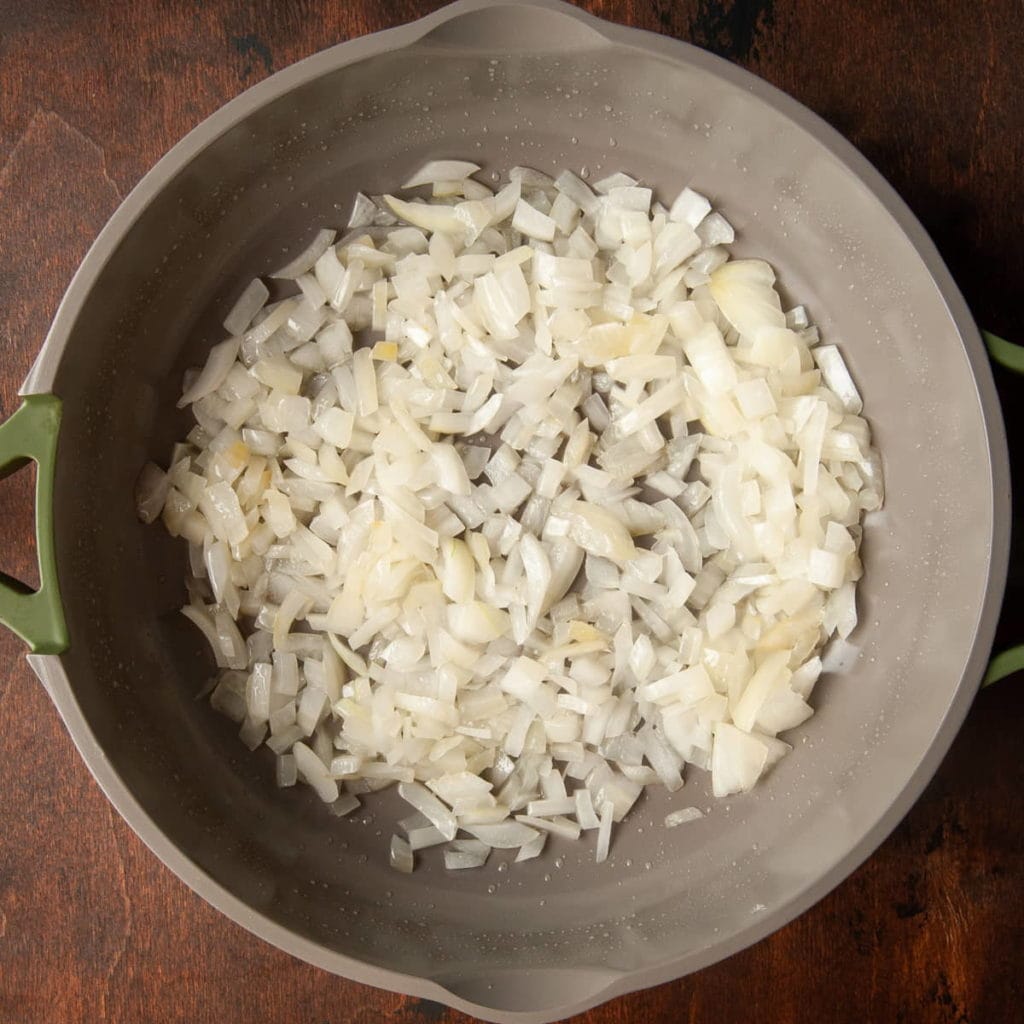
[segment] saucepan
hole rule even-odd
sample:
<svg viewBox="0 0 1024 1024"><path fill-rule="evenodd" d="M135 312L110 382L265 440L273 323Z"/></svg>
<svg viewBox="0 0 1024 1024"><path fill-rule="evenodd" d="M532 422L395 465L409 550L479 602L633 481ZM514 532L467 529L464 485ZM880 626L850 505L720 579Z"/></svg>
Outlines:
<svg viewBox="0 0 1024 1024"><path fill-rule="evenodd" d="M0 464L37 459L37 530L42 584L37 592L3 581L1 618L30 643L30 660L88 765L113 804L156 854L206 900L260 937L330 972L448 1004L490 1020L538 1024L569 1015L618 994L693 972L761 939L812 905L864 860L912 805L946 753L986 671L1006 574L1010 510L1007 447L985 347L966 305L932 243L902 201L862 156L816 116L754 76L689 45L609 24L551 0L461 1L413 24L342 44L294 65L246 92L195 129L154 167L114 214L78 270L23 390L25 404L0 431ZM535 862L451 873L429 862L407 877L388 868L387 849L398 801L382 792L352 819L330 818L312 793L275 788L272 763L238 745L231 726L194 697L211 668L198 635L181 616L185 555L180 543L136 521L132 493L140 466L166 457L190 424L174 406L185 367L201 363L242 283L270 271L322 225L343 228L356 190L385 192L433 156L473 159L488 173L518 165L599 175L628 170L670 198L686 183L708 194L737 227L736 253L761 255L777 268L786 293L805 301L823 332L843 345L884 460L888 501L866 522L859 628L815 693L816 715L800 731L799 749L750 794L719 802L705 818L670 832L661 825L668 804L652 793L617 832L611 858L598 866L588 845L555 843ZM694 804L713 804L699 771L686 782ZM1020 648L994 665L993 677L1021 664Z"/></svg>

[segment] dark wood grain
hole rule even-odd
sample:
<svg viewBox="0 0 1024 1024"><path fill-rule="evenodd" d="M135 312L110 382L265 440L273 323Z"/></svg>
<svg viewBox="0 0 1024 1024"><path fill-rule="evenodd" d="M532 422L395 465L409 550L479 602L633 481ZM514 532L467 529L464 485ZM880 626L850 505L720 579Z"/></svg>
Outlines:
<svg viewBox="0 0 1024 1024"><path fill-rule="evenodd" d="M361 987L315 970L254 939L199 900L153 857L106 803L23 659L20 642L0 632L0 1020L20 1024L201 1024L230 1021L294 1024L391 1021L412 1024L466 1019L439 1007ZM182 0L158 3L0 0L0 415L7 415L71 275L107 216L154 161L203 117L274 70L333 43L426 13L434 2ZM698 975L618 1000L578 1019L594 1024L621 1022L1000 1022L1020 1019L1024 933L1024 815L1019 738L1024 728L1024 682L1018 677L982 694L938 775L907 819L867 863L819 905L770 939ZM704 45L767 78L824 116L876 162L932 233L980 321L1010 336L1024 337L1020 300L1024 283L1024 80L1021 0L915 2L787 0L594 0L586 5L597 14ZM0 486L1 566L29 580L33 573L29 478L22 474ZM1019 383L999 376L1012 449L1024 446ZM1022 639L1024 598L1019 574L1012 580L1000 630L1003 640Z"/></svg>

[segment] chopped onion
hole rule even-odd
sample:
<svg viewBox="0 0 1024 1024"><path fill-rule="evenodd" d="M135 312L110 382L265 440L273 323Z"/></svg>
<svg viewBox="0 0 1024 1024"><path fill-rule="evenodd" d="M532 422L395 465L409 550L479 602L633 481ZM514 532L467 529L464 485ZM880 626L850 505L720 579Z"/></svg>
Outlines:
<svg viewBox="0 0 1024 1024"><path fill-rule="evenodd" d="M677 792L691 770L709 771L716 797L748 792L792 747L776 735L800 726L813 712L808 700L823 668L842 663L842 646L855 628L861 516L883 501L882 468L855 384L836 345L822 344L804 306L783 312L773 269L760 259L729 260L733 228L700 193L685 187L668 210L628 174L612 174L591 187L579 177L515 168L496 193L471 178L478 165L441 159L424 165L403 187L432 186L430 201L357 195L345 239L326 228L276 276L295 280L300 294L273 304L259 279L248 284L223 323L232 337L210 349L203 369L189 372L181 405L191 405L197 423L164 470L147 463L135 488L138 516L188 540L189 600L182 613L203 633L219 672L207 691L213 708L235 721L242 743L274 752L277 785L307 784L340 817L360 806L359 796L393 785L415 812L389 842L392 867L411 872L416 851L439 846L451 871L480 867L493 849L514 850L516 862L592 831L597 862L607 860L612 834L649 785ZM665 816L669 828L703 816L685 806Z"/></svg>
<svg viewBox="0 0 1024 1024"><path fill-rule="evenodd" d="M445 867L452 870L482 867L484 865L490 853L491 848L478 840L471 839L469 840L453 840L446 849L444 853L444 859Z"/></svg>
<svg viewBox="0 0 1024 1024"><path fill-rule="evenodd" d="M686 224L694 230L711 211L711 204L707 198L687 186L679 194L674 201L669 211L669 220Z"/></svg>
<svg viewBox="0 0 1024 1024"><path fill-rule="evenodd" d="M515 209L512 222L513 228L529 237L544 241L550 242L554 240L557 226L555 221L532 206L524 200L520 199Z"/></svg>
<svg viewBox="0 0 1024 1024"><path fill-rule="evenodd" d="M448 841L454 839L458 827L456 818L451 811L427 790L417 783L404 783L399 785L399 795L407 802L427 818Z"/></svg>
<svg viewBox="0 0 1024 1024"><path fill-rule="evenodd" d="M462 235L464 228L464 223L460 218L456 209L452 207L423 203L406 202L391 196L385 196L385 200L390 208L397 216L411 224L427 231L453 235Z"/></svg>
<svg viewBox="0 0 1024 1024"><path fill-rule="evenodd" d="M403 189L409 189L420 186L439 182L454 181L460 181L469 177L480 170L479 165L465 161L451 160L434 160L425 164L402 185Z"/></svg>
<svg viewBox="0 0 1024 1024"><path fill-rule="evenodd" d="M141 522L148 524L153 522L160 516L168 497L171 486L170 476L153 463L149 462L145 464L136 482L135 492L136 513Z"/></svg>
<svg viewBox="0 0 1024 1024"><path fill-rule="evenodd" d="M723 797L752 789L766 766L768 753L766 745L757 738L726 722L717 722L714 727L714 740L711 769L714 797Z"/></svg>
<svg viewBox="0 0 1024 1024"><path fill-rule="evenodd" d="M823 345L814 348L813 353L815 362L821 371L825 385L837 395L846 411L853 414L859 414L863 407L860 395L846 366L844 359L835 345Z"/></svg>
<svg viewBox="0 0 1024 1024"><path fill-rule="evenodd" d="M518 862L533 859L541 854L545 846L548 834L540 831L534 838L527 841L520 846L514 861Z"/></svg>
<svg viewBox="0 0 1024 1024"><path fill-rule="evenodd" d="M403 873L411 873L414 869L414 857L412 849L408 841L398 836L392 836L390 844L390 864L396 870Z"/></svg>
<svg viewBox="0 0 1024 1024"><path fill-rule="evenodd" d="M602 863L607 859L610 843L614 809L610 802L604 802L601 806L600 821L596 846L595 859L597 863Z"/></svg>
<svg viewBox="0 0 1024 1024"><path fill-rule="evenodd" d="M291 751L294 756L297 770L299 777L313 788L317 794L324 802L331 803L338 799L338 787L336 782L330 775L328 768L312 749L302 742L295 742Z"/></svg>
<svg viewBox="0 0 1024 1024"><path fill-rule="evenodd" d="M373 224L379 212L377 204L368 196L360 192L355 196L351 213L346 226L350 229L369 226Z"/></svg>
<svg viewBox="0 0 1024 1024"><path fill-rule="evenodd" d="M697 808L691 806L671 812L665 817L664 822L666 827L671 828L703 818L705 814Z"/></svg>
<svg viewBox="0 0 1024 1024"><path fill-rule="evenodd" d="M263 308L269 297L269 291L264 283L260 279L256 278L246 287L224 320L223 325L230 335L236 336L241 335L248 329L257 313Z"/></svg>
<svg viewBox="0 0 1024 1024"><path fill-rule="evenodd" d="M336 231L329 229L321 229L307 247L292 260L269 276L277 279L294 280L311 270L319 259L333 242L336 236Z"/></svg>
<svg viewBox="0 0 1024 1024"><path fill-rule="evenodd" d="M188 388L183 393L177 404L177 408L183 408L187 405L193 404L215 392L224 382L235 361L241 342L236 336L213 346L203 369Z"/></svg>

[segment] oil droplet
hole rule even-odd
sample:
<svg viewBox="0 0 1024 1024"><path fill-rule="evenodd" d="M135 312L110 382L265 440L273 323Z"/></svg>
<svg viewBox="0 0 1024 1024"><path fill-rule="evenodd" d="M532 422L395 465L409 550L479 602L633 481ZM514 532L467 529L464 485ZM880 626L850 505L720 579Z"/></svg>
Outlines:
<svg viewBox="0 0 1024 1024"><path fill-rule="evenodd" d="M489 886L488 884L487 890L488 894L492 894L496 891L496 887L494 884L490 884Z"/></svg>

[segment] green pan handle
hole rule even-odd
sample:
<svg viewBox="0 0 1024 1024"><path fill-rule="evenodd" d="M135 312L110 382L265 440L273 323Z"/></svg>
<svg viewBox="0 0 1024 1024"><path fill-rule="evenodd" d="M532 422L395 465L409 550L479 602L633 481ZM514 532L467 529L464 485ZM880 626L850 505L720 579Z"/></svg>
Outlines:
<svg viewBox="0 0 1024 1024"><path fill-rule="evenodd" d="M1024 374L1024 347L1010 342L984 330L982 334L990 356L994 362L1013 372ZM996 682L1013 673L1024 669L1024 644L1010 648L993 657L990 662L982 683L983 687Z"/></svg>
<svg viewBox="0 0 1024 1024"><path fill-rule="evenodd" d="M990 356L992 360L1005 368L1024 375L1024 347L1010 342L987 331L983 331L982 334Z"/></svg>
<svg viewBox="0 0 1024 1024"><path fill-rule="evenodd" d="M1024 644L1010 648L993 657L990 661L981 685L984 687L996 682L1024 668Z"/></svg>
<svg viewBox="0 0 1024 1024"><path fill-rule="evenodd" d="M60 598L53 542L53 492L56 448L61 415L61 401L55 395L30 395L10 418L0 426L0 479L32 460L37 463L35 513L37 549L41 584L35 592L19 581L0 572L0 622L25 640L34 654L58 654L68 647L69 641Z"/></svg>

